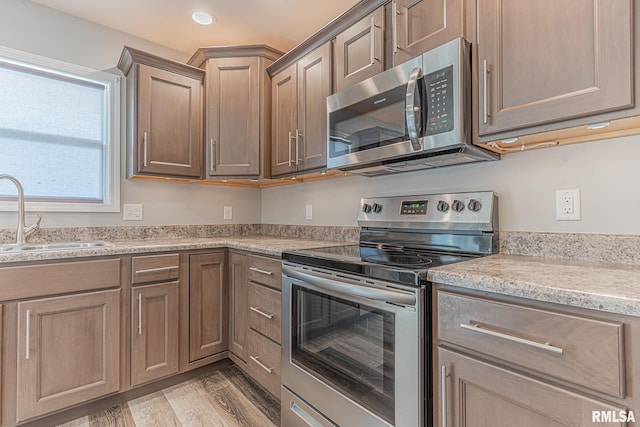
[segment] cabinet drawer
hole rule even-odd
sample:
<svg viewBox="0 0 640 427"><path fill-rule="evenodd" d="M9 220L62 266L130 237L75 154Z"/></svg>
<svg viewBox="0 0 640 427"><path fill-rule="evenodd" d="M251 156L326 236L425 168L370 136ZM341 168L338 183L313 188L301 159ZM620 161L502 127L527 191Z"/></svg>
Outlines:
<svg viewBox="0 0 640 427"><path fill-rule="evenodd" d="M275 396L279 396L281 382L280 375L281 353L281 347L277 344L251 329L248 332L248 357L247 361L249 374L268 391Z"/></svg>
<svg viewBox="0 0 640 427"><path fill-rule="evenodd" d="M583 317L460 295L438 292L438 338L440 342L448 342L474 350L532 370L615 396L625 397L623 346L623 324Z"/></svg>
<svg viewBox="0 0 640 427"><path fill-rule="evenodd" d="M281 261L278 259L274 259L252 255L248 255L248 272L249 280L269 286L277 289L281 289L281 278L282 272Z"/></svg>
<svg viewBox="0 0 640 427"><path fill-rule="evenodd" d="M175 280L179 277L179 254L164 254L162 255L141 256L132 258L132 284L144 283L156 281Z"/></svg>
<svg viewBox="0 0 640 427"><path fill-rule="evenodd" d="M248 293L249 310L248 314L249 322L249 327L252 328L276 342L281 344L281 292L250 282Z"/></svg>

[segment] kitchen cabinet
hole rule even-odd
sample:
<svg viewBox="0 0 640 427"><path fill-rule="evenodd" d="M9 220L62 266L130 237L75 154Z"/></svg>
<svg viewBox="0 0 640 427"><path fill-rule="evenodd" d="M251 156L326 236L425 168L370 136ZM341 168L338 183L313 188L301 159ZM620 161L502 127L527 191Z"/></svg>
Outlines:
<svg viewBox="0 0 640 427"><path fill-rule="evenodd" d="M179 282L171 282L134 287L132 291L131 363L131 385L134 386L177 373L179 368L179 348L178 344L179 332Z"/></svg>
<svg viewBox="0 0 640 427"><path fill-rule="evenodd" d="M442 369L440 376L442 383L440 390L444 391L444 402L442 408L447 416L436 425L476 427L509 427L513 426L528 427L572 425L583 426L592 425L592 411L614 411L618 414L629 409L624 406L612 404L534 379L511 370L497 367L483 361L444 349L439 349L439 358ZM613 422L607 425L623 427L627 423Z"/></svg>
<svg viewBox="0 0 640 427"><path fill-rule="evenodd" d="M183 64L167 60L129 47L125 47L118 65L127 78L127 89L128 177L143 175L174 177L201 178L203 169L202 100L203 70Z"/></svg>
<svg viewBox="0 0 640 427"><path fill-rule="evenodd" d="M639 347L634 342L639 333L640 321L629 317L580 309L561 309L528 300L487 295L467 294L438 286L434 300L436 316L434 347L434 400L435 424L452 426L497 426L585 425L592 424L592 411L614 411L617 415L638 406L638 375L633 358ZM621 422L613 425L627 425Z"/></svg>
<svg viewBox="0 0 640 427"><path fill-rule="evenodd" d="M525 128L564 121L632 107L634 102L633 48L634 44L633 4L631 0L608 2L597 0L582 0L570 2L547 0L533 2L523 1L477 0L477 61L475 65L478 73L478 119L480 136L521 129L513 135L526 133Z"/></svg>
<svg viewBox="0 0 640 427"><path fill-rule="evenodd" d="M272 175L277 176L318 169L326 167L326 145L327 125L326 98L331 92L331 43L326 43L272 77Z"/></svg>
<svg viewBox="0 0 640 427"><path fill-rule="evenodd" d="M333 46L334 70L334 88L336 92L378 74L384 70L384 34L384 7L380 7L373 12L336 36Z"/></svg>
<svg viewBox="0 0 640 427"><path fill-rule="evenodd" d="M247 258L246 254L234 251L230 251L229 258L229 330L229 350L243 362L246 362L247 309Z"/></svg>
<svg viewBox="0 0 640 427"><path fill-rule="evenodd" d="M282 268L280 260L251 254L247 256L248 276L248 302L245 314L248 319L247 346L247 371L251 377L273 395L279 398L280 394L281 380L280 368L281 364L281 288Z"/></svg>
<svg viewBox="0 0 640 427"><path fill-rule="evenodd" d="M229 314L228 310L229 298L229 287L227 283L227 260L225 251L203 254L192 254L189 258L190 269L189 276L189 361L192 362L229 350Z"/></svg>
<svg viewBox="0 0 640 427"><path fill-rule="evenodd" d="M118 391L120 387L120 289L109 290L30 300L18 303L17 395L16 418L19 422L109 394Z"/></svg>
<svg viewBox="0 0 640 427"><path fill-rule="evenodd" d="M393 65L397 65L456 38L463 36L463 0L393 0L391 6L392 33L391 38L393 57Z"/></svg>
<svg viewBox="0 0 640 427"><path fill-rule="evenodd" d="M266 68L283 53L267 46L210 47L199 49L189 63L206 69L205 89L206 171L207 178L230 177L253 178L269 178L271 162L271 84Z"/></svg>

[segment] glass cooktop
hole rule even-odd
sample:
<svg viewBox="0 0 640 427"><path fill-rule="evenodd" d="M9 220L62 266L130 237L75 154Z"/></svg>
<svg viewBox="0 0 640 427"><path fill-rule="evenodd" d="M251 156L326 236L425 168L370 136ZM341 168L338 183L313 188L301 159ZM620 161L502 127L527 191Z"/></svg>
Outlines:
<svg viewBox="0 0 640 427"><path fill-rule="evenodd" d="M420 250L405 249L389 247L348 245L293 251L286 251L282 253L282 259L294 263L336 271L359 275L376 279L391 281L404 284L419 286L426 284L426 276L429 268L472 259L472 256Z"/></svg>

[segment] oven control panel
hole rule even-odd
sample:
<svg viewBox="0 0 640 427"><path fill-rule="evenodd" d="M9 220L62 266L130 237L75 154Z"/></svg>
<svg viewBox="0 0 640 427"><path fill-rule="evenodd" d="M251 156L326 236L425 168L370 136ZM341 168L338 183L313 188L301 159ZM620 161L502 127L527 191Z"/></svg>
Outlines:
<svg viewBox="0 0 640 427"><path fill-rule="evenodd" d="M498 223L497 200L497 194L492 191L477 192L437 194L365 198L361 200L361 211L358 218L358 224L363 227L408 228L492 231L497 230Z"/></svg>

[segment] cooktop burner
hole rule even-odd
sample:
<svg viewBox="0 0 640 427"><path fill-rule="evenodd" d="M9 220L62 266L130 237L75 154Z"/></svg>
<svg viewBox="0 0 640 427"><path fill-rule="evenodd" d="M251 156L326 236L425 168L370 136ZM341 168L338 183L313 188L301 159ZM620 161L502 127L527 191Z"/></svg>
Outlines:
<svg viewBox="0 0 640 427"><path fill-rule="evenodd" d="M364 259L365 261L375 263L401 267L421 267L429 265L433 262L431 259L419 255L405 254L383 254L377 255L369 256Z"/></svg>

